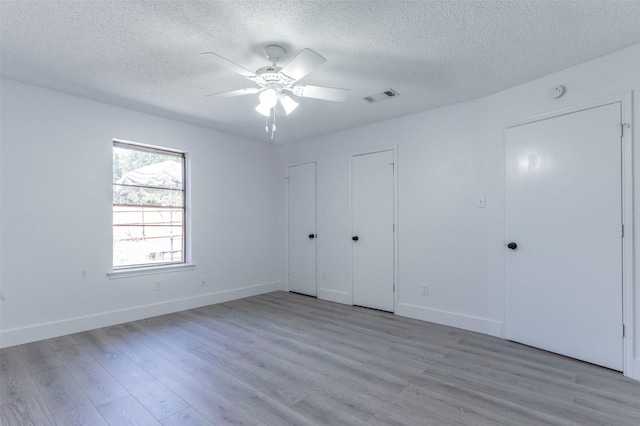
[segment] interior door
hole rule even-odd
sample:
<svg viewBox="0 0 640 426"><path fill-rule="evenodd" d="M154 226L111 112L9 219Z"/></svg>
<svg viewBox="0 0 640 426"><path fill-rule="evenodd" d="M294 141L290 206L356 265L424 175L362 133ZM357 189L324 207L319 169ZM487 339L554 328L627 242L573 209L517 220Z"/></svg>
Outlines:
<svg viewBox="0 0 640 426"><path fill-rule="evenodd" d="M316 162L303 164L290 166L288 172L288 255L289 291L317 297L316 218Z"/></svg>
<svg viewBox="0 0 640 426"><path fill-rule="evenodd" d="M622 313L622 231L620 103L614 103L506 129L506 279L507 288L506 335L512 340L617 370L623 369Z"/></svg>
<svg viewBox="0 0 640 426"><path fill-rule="evenodd" d="M394 308L394 152L390 150L360 155L352 156L352 250L353 304L393 312Z"/></svg>

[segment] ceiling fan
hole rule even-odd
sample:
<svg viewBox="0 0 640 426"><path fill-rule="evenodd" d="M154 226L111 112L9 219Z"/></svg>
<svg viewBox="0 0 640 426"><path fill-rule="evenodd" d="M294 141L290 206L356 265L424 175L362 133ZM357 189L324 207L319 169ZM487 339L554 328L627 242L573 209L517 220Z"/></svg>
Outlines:
<svg viewBox="0 0 640 426"><path fill-rule="evenodd" d="M349 94L349 90L345 89L295 84L299 80L324 63L326 59L312 50L305 48L282 68L276 64L285 54L286 50L278 45L269 45L264 48L265 56L271 61L273 65L264 66L253 72L222 57L212 52L201 53L200 56L229 69L241 75L254 82L259 86L208 95L207 96L214 99L220 99L252 94L259 94L259 105L254 109L267 118L266 132L269 132L268 120L272 116L271 135L272 140L275 129L275 115L289 115L299 104L286 93L290 93L295 96L340 102L344 102Z"/></svg>

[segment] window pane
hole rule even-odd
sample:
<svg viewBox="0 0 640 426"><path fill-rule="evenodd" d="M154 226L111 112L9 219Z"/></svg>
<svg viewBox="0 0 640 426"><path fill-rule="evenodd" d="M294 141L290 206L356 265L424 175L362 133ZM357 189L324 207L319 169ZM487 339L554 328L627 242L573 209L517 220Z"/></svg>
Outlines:
<svg viewBox="0 0 640 426"><path fill-rule="evenodd" d="M123 226L131 226L157 225L174 226L178 225L182 226L183 222L183 208L159 207L137 206L119 206L117 205L113 207L113 222L114 226L118 225Z"/></svg>
<svg viewBox="0 0 640 426"><path fill-rule="evenodd" d="M113 184L113 204L142 205L168 206L181 207L184 205L184 191L180 190L149 188L133 186L129 186Z"/></svg>
<svg viewBox="0 0 640 426"><path fill-rule="evenodd" d="M142 186L148 186L158 188L183 189L183 157L172 154L168 154L153 152L140 151L118 147L113 147L113 184L120 184Z"/></svg>
<svg viewBox="0 0 640 426"><path fill-rule="evenodd" d="M114 142L113 153L113 268L132 267L185 262L185 226L184 155L152 148L142 147Z"/></svg>
<svg viewBox="0 0 640 426"><path fill-rule="evenodd" d="M152 225L126 226L114 225L113 231L114 235L113 247L114 255L114 267L161 264L180 262L184 262L184 241L181 224L174 226L158 226Z"/></svg>

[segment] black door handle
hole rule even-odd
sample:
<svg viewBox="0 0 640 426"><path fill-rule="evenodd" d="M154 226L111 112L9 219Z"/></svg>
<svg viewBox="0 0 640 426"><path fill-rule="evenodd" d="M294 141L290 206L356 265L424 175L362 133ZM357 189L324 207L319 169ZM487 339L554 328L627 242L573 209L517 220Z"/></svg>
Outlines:
<svg viewBox="0 0 640 426"><path fill-rule="evenodd" d="M315 238L315 234L309 234L308 237L309 239L313 239Z"/></svg>
<svg viewBox="0 0 640 426"><path fill-rule="evenodd" d="M354 241L358 241L359 239L359 237L357 236L353 236L352 239Z"/></svg>
<svg viewBox="0 0 640 426"><path fill-rule="evenodd" d="M507 247L512 250L516 250L518 246L517 245L515 242L511 242L507 244Z"/></svg>

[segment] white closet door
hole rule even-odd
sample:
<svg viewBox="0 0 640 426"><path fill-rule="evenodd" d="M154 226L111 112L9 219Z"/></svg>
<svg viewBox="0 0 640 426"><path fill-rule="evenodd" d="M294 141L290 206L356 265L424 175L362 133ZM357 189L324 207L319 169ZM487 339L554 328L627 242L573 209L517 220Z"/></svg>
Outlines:
<svg viewBox="0 0 640 426"><path fill-rule="evenodd" d="M623 368L622 314L621 165L621 103L614 103L506 129L506 242L518 245L505 248L507 296L506 330L508 339L618 370Z"/></svg>
<svg viewBox="0 0 640 426"><path fill-rule="evenodd" d="M385 151L352 156L352 244L353 304L392 312L394 307L394 151Z"/></svg>
<svg viewBox="0 0 640 426"><path fill-rule="evenodd" d="M289 276L289 290L295 292L313 296L317 296L316 219L316 162L302 164L289 167L288 176L288 254Z"/></svg>

